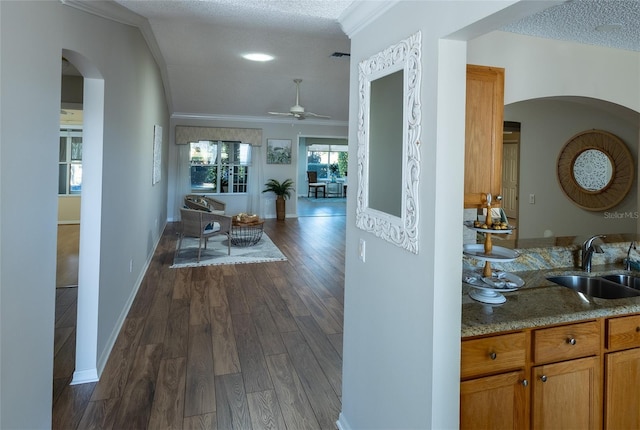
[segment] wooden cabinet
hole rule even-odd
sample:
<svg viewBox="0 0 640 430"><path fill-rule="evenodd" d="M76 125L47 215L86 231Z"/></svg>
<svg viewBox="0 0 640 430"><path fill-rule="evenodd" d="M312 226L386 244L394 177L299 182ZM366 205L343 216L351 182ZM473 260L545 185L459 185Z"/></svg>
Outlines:
<svg viewBox="0 0 640 430"><path fill-rule="evenodd" d="M461 402L460 425L461 429L491 428L496 429L522 429L528 427L528 381L526 376L527 346L527 333L518 332L462 341L461 349Z"/></svg>
<svg viewBox="0 0 640 430"><path fill-rule="evenodd" d="M467 65L466 94L465 153L464 208L476 208L483 204L483 194L490 193L495 197L502 193L502 151L504 107L504 68L473 65Z"/></svg>
<svg viewBox="0 0 640 430"><path fill-rule="evenodd" d="M533 429L597 429L601 427L601 388L600 361L598 356L570 360L534 367L532 373L532 391L531 424Z"/></svg>
<svg viewBox="0 0 640 430"><path fill-rule="evenodd" d="M601 402L602 384L600 360L601 337L599 320L534 330L532 335L533 361L535 365L532 370L531 385L532 390L531 425L533 429L563 429L568 428L585 429L597 429L601 427Z"/></svg>
<svg viewBox="0 0 640 430"><path fill-rule="evenodd" d="M617 430L640 429L640 313L554 326L530 329L463 340L461 347L460 428L479 429L594 429Z"/></svg>
<svg viewBox="0 0 640 430"><path fill-rule="evenodd" d="M461 409L460 418L461 428L516 429L558 429L565 428L596 429L602 427L602 411L601 320L583 322L465 340L461 344Z"/></svg>
<svg viewBox="0 0 640 430"><path fill-rule="evenodd" d="M606 429L640 429L640 348L633 349L606 354L605 361L605 402L604 409Z"/></svg>
<svg viewBox="0 0 640 430"><path fill-rule="evenodd" d="M521 370L497 375L482 377L462 382L460 389L461 404L460 429L477 429L481 428L502 429L522 429L527 428L527 392L525 370Z"/></svg>
<svg viewBox="0 0 640 430"><path fill-rule="evenodd" d="M526 359L526 336L524 332L520 332L470 340L466 341L462 343L461 362L461 376L463 379L476 376L499 373L508 370L521 369L525 367Z"/></svg>
<svg viewBox="0 0 640 430"><path fill-rule="evenodd" d="M640 347L640 315L633 315L629 316L614 318L609 318L606 323L607 341L607 349L611 351L616 350Z"/></svg>
<svg viewBox="0 0 640 430"><path fill-rule="evenodd" d="M599 354L601 338L600 331L600 323L597 321L590 321L582 323L572 324L536 330L533 333L533 361L536 363L548 363Z"/></svg>
<svg viewBox="0 0 640 430"><path fill-rule="evenodd" d="M605 355L604 423L606 429L640 429L640 367L640 315L631 316L608 319L606 325L606 346L608 351Z"/></svg>

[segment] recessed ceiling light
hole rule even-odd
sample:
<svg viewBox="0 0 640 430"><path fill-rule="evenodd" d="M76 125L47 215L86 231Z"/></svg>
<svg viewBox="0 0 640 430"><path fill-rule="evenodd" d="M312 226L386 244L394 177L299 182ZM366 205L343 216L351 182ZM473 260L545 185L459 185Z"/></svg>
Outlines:
<svg viewBox="0 0 640 430"><path fill-rule="evenodd" d="M595 28L596 31L603 32L611 32L619 30L623 27L623 25L618 23L611 23L613 24L608 24L600 25Z"/></svg>
<svg viewBox="0 0 640 430"><path fill-rule="evenodd" d="M270 61L274 59L274 57L268 54L260 53L250 53L242 55L242 57L248 60L253 61L263 62Z"/></svg>

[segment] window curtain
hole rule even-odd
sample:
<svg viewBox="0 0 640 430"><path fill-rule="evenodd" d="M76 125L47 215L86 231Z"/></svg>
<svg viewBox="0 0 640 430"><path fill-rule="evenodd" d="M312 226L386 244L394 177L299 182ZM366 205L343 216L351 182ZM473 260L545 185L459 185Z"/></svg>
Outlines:
<svg viewBox="0 0 640 430"><path fill-rule="evenodd" d="M247 213L256 214L263 218L265 214L263 209L262 188L264 180L262 145L257 145L251 144L251 167L249 171L248 188L248 192L249 196Z"/></svg>
<svg viewBox="0 0 640 430"><path fill-rule="evenodd" d="M176 186L175 207L177 212L175 215L175 219L179 219L179 209L184 206L184 196L191 193L190 151L190 145L182 145L178 147Z"/></svg>
<svg viewBox="0 0 640 430"><path fill-rule="evenodd" d="M183 126L177 125L175 129L175 143L178 145L189 145L190 142L196 142L201 140L224 141L237 141L254 145L261 145L262 141L262 129L236 128L207 127L193 126Z"/></svg>

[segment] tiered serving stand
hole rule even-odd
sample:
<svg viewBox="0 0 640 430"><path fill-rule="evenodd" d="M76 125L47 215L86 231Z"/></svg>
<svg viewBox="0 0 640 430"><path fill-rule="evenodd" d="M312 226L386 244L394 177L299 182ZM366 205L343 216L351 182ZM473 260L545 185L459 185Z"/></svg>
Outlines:
<svg viewBox="0 0 640 430"><path fill-rule="evenodd" d="M474 244L464 245L463 254L469 257L486 262L483 269L463 274L463 281L472 288L468 293L471 298L482 303L497 304L506 302L506 298L501 293L514 291L524 285L524 281L519 277L511 273L500 271L494 272L491 266L491 262L503 263L515 260L519 255L516 251L502 247L492 245L492 234L511 234L513 229L509 227L505 229L498 229L475 227L472 221L465 224L471 229L484 234L485 240L483 244ZM491 227L492 221L490 204L487 204L487 225Z"/></svg>

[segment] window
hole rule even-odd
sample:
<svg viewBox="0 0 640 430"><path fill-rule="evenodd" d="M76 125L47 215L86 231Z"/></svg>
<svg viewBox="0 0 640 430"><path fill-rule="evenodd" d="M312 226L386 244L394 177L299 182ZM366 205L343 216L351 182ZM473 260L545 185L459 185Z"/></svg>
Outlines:
<svg viewBox="0 0 640 430"><path fill-rule="evenodd" d="M312 144L307 147L307 170L312 171L316 171L318 175L318 179L330 179L332 174L337 178L347 176L348 164L348 145L336 145Z"/></svg>
<svg viewBox="0 0 640 430"><path fill-rule="evenodd" d="M223 141L199 141L190 143L190 164L192 192L231 193L246 193L250 160L251 149L250 145L239 142Z"/></svg>
<svg viewBox="0 0 640 430"><path fill-rule="evenodd" d="M70 129L66 128L60 130L59 163L59 184L58 195L78 195L81 193L82 179L82 129Z"/></svg>

